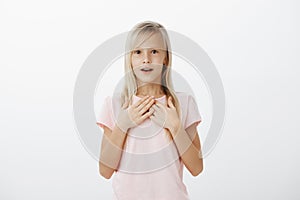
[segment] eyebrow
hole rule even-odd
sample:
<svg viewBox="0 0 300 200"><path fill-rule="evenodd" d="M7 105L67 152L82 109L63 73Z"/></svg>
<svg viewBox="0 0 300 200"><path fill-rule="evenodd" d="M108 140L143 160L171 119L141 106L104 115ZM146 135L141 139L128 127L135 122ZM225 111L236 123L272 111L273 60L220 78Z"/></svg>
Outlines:
<svg viewBox="0 0 300 200"><path fill-rule="evenodd" d="M136 48L132 49L132 51L141 50L147 49L152 50L166 50L166 49L154 47L149 47L145 48Z"/></svg>

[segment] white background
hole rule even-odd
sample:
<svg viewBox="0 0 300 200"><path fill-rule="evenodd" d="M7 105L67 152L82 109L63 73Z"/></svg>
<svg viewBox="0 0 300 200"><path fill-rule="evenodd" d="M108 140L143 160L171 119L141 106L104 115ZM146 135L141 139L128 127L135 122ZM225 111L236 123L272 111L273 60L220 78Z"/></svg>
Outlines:
<svg viewBox="0 0 300 200"><path fill-rule="evenodd" d="M90 199L109 199L112 193L111 180L106 180L98 174L98 164L84 149L76 132L72 112L74 83L81 66L89 54L104 41L115 35L130 30L136 23L146 20L158 21L167 28L183 34L195 41L206 51L215 64L221 76L225 89L227 104L226 120L222 135L214 150L204 161L204 170L198 177L193 177L185 171L184 179L192 200L205 199L209 200L230 199L241 200L264 199L300 199L299 146L299 77L299 18L299 4L297 0L235 1L148 1L19 1L6 1L0 1L0 64L1 68L0 79L1 98L0 103L1 112L0 147L0 199L8 200L19 199Z"/></svg>

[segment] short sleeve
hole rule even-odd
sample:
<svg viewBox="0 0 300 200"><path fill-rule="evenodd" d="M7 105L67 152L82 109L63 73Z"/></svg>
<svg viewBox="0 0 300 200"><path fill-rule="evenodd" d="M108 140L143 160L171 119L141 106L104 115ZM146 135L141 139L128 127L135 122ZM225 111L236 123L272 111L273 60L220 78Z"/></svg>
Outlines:
<svg viewBox="0 0 300 200"><path fill-rule="evenodd" d="M101 107L100 112L97 114L96 123L97 124L102 128L105 126L111 129L112 130L114 126L113 116L112 109L112 100L109 96L105 98L104 102Z"/></svg>
<svg viewBox="0 0 300 200"><path fill-rule="evenodd" d="M188 94L187 110L186 117L185 121L184 126L185 129L196 122L197 124L197 125L202 121L202 117L201 116L196 102L193 96L189 95Z"/></svg>

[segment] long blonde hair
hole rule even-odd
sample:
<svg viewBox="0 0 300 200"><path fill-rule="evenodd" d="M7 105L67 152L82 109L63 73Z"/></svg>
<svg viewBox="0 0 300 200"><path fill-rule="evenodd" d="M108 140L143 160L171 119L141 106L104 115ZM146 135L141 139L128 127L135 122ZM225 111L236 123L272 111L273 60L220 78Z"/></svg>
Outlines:
<svg viewBox="0 0 300 200"><path fill-rule="evenodd" d="M123 90L121 94L121 106L127 101L129 102L129 106L132 102L132 97L134 93L136 96L137 88L138 88L135 76L133 72L131 61L132 51L140 44L156 33L160 34L165 44L166 48L166 54L165 65L163 65L161 79L161 88L166 96L166 102L171 95L173 104L176 109L180 120L181 118L180 105L177 97L174 90L172 81L171 72L172 59L171 48L169 37L167 32L165 28L160 24L155 22L150 21L147 21L136 24L129 33L127 37L125 49L125 61L124 65L125 69L125 82ZM172 134L168 133L170 139L172 139L171 135ZM165 128L166 132L169 131Z"/></svg>

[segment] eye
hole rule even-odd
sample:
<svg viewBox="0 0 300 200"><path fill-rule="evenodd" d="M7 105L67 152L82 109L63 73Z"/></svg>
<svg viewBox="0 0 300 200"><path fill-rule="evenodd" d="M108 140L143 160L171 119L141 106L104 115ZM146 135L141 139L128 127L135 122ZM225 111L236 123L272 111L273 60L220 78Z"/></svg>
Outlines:
<svg viewBox="0 0 300 200"><path fill-rule="evenodd" d="M152 50L153 55L154 54L157 54L159 52L156 50Z"/></svg>
<svg viewBox="0 0 300 200"><path fill-rule="evenodd" d="M135 49L134 54L140 54L141 51L140 50L136 50Z"/></svg>

